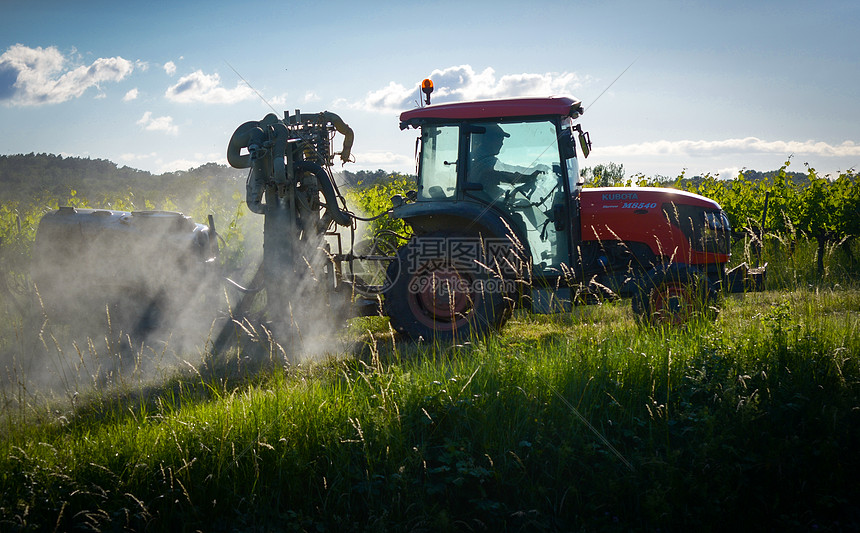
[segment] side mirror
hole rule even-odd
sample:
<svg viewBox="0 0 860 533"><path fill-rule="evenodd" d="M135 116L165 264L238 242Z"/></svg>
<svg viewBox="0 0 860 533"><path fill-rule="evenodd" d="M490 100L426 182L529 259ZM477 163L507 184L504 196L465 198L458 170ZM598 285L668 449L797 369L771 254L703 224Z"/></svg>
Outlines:
<svg viewBox="0 0 860 533"><path fill-rule="evenodd" d="M580 128L579 133L579 141L584 157L587 158L590 153L591 148L591 144L590 137L588 132L583 132Z"/></svg>

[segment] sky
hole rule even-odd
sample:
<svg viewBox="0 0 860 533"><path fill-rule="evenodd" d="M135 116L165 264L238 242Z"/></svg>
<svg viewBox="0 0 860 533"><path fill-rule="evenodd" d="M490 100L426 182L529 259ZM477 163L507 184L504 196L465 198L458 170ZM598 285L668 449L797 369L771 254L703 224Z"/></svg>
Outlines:
<svg viewBox="0 0 860 533"><path fill-rule="evenodd" d="M612 162L623 165L627 176L736 175L740 169L774 170L790 159L790 170L804 172L807 164L823 175L860 168L860 43L855 34L860 21L860 2L850 1L551 1L292 1L147 1L0 1L0 154L45 153L100 159L155 173L184 170L210 162L226 164L226 146L238 125L272 113L333 111L355 130L354 161L342 168L353 171L378 169L414 173L415 130L400 131L398 114L418 105L420 80L429 76L437 86L433 102L524 96L568 95L582 100L587 110L579 121L590 134L594 148L584 167Z"/></svg>

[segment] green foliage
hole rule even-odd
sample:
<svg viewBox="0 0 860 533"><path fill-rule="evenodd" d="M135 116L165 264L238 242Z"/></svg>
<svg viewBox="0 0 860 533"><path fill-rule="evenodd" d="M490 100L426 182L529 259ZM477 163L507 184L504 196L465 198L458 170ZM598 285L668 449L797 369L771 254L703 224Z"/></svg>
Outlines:
<svg viewBox="0 0 860 533"><path fill-rule="evenodd" d="M814 237L825 234L832 240L860 237L860 180L854 171L844 172L834 179L818 175L814 168L808 168L805 180L798 179L795 173L787 173L790 159L769 179L752 180L742 171L735 180L721 180L712 176L705 176L693 187L680 176L675 185L715 200L724 208L734 228L746 227L771 232L780 236L803 233ZM767 219L762 220L766 192L768 197Z"/></svg>
<svg viewBox="0 0 860 533"><path fill-rule="evenodd" d="M736 179L726 180L710 175L688 178L682 173L671 185L676 188L696 193L716 201L725 211L734 230L745 230L753 238L771 240L793 252L800 241L811 238L817 241L817 250L814 257L819 278L826 274L825 261L833 252L827 243L834 243L847 255L849 264L856 264L851 245L860 235L860 177L853 171L844 172L835 178L821 176L809 166L806 174L787 172L792 161L788 160L779 170L771 173L740 172ZM667 181L640 180L638 185L665 186ZM767 200L767 209L765 218L765 204Z"/></svg>
<svg viewBox="0 0 860 533"><path fill-rule="evenodd" d="M368 188L375 185L384 184L397 179L405 177L414 181L414 177L411 178L404 174L388 172L380 169L374 171L360 170L362 171L352 172L345 170L341 171L338 176L345 185L350 188Z"/></svg>
<svg viewBox="0 0 860 533"><path fill-rule="evenodd" d="M398 173L390 173L385 180L379 179L375 180L373 184L369 185L359 181L347 191L346 196L347 203L351 209L355 210L360 217L367 218L374 217L388 211L392 206L391 198L397 194L404 198L409 191L415 190L416 184L414 177ZM409 226L402 220L385 216L370 222L365 237L370 237L382 231L388 231L407 236L411 233Z"/></svg>
<svg viewBox="0 0 860 533"><path fill-rule="evenodd" d="M599 164L592 168L588 167L584 168L581 173L585 180L586 186L591 187L625 186L624 173L625 175L623 164L619 164L612 162L605 164Z"/></svg>

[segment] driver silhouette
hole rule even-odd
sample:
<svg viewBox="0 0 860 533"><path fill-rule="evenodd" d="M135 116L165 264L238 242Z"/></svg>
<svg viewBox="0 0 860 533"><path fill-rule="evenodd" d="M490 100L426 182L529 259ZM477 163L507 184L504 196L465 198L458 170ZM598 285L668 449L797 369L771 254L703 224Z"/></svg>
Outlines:
<svg viewBox="0 0 860 533"><path fill-rule="evenodd" d="M515 184L533 182L538 175L546 170L536 167L524 167L506 164L498 160L498 156L503 146L505 139L511 136L496 124L489 124L485 126L485 132L472 134L471 139L470 164L467 181L482 184L484 194L491 202L495 202L511 192L510 188L501 188L500 183Z"/></svg>

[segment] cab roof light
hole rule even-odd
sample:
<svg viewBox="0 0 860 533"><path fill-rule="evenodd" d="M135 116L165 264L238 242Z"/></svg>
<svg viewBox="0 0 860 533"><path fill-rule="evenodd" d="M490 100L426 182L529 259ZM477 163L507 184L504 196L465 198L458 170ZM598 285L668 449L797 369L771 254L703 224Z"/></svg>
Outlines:
<svg viewBox="0 0 860 533"><path fill-rule="evenodd" d="M428 78L421 81L421 89L425 96L425 105L430 105L430 96L434 89L433 81Z"/></svg>

